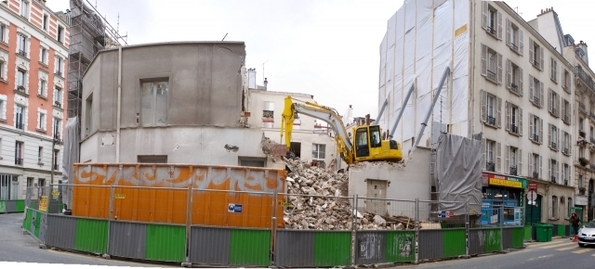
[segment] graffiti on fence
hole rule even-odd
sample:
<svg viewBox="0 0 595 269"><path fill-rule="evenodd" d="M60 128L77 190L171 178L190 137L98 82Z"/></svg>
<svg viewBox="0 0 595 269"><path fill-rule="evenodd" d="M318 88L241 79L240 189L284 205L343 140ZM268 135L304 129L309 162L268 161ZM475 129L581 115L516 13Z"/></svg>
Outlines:
<svg viewBox="0 0 595 269"><path fill-rule="evenodd" d="M359 247L359 258L367 260L372 259L381 259L383 252L383 245L384 247L383 240L384 236L378 233L363 233L357 235L357 239Z"/></svg>
<svg viewBox="0 0 595 269"><path fill-rule="evenodd" d="M185 188L191 186L200 189L225 189L239 191L255 191L272 192L276 189L281 193L283 190L283 179L280 174L282 170L263 169L242 167L200 166L184 166L122 165L121 167L117 165L81 165L76 166L75 178L73 182L81 184L106 185L137 186L171 187L178 188Z"/></svg>

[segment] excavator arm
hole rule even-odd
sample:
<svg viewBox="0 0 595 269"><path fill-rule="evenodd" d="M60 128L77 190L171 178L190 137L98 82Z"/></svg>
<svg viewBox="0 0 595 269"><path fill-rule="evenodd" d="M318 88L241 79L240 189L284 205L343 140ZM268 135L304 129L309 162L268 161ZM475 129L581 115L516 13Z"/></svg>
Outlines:
<svg viewBox="0 0 595 269"><path fill-rule="evenodd" d="M295 114L298 113L312 117L327 122L337 134L335 140L338 149L341 154L341 158L348 164L354 163L355 159L353 151L353 146L348 136L348 133L344 126L340 116L334 109L314 103L305 101L304 103L294 103L291 96L286 96L284 104L284 109L282 115L281 134L282 139L285 134L285 143L289 151L293 125L295 118Z"/></svg>

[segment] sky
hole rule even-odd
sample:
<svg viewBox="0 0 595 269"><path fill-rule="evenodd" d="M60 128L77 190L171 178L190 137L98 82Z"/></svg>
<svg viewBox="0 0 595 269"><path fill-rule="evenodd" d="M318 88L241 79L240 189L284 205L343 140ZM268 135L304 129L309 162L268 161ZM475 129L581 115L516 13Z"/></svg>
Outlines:
<svg viewBox="0 0 595 269"><path fill-rule="evenodd" d="M385 33L388 19L403 5L404 0L255 0L249 1L225 0L82 0L95 7L122 36L126 36L126 41L129 45L147 43L174 41L221 41L225 36L225 41L244 41L246 46L246 68L256 68L258 85L267 77L269 91L312 94L318 103L336 109L342 116L351 104L353 108L353 116L362 117L369 113L373 119L378 115L379 47ZM558 14L565 34L570 33L576 41L595 42L595 33L591 30L589 19L592 13L582 0L517 0L505 2L526 20L535 19L542 9L553 7ZM47 0L46 5L54 11L64 11L69 8L70 0Z"/></svg>

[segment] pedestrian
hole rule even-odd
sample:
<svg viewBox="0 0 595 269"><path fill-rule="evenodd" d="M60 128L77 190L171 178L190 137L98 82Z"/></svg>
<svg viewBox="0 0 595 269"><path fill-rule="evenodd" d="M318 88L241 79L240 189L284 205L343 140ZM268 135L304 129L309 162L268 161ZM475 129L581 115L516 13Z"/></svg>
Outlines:
<svg viewBox="0 0 595 269"><path fill-rule="evenodd" d="M580 220L577 215L576 212L573 212L569 220L573 229L574 238L571 238L571 240L576 240L578 235L578 231Z"/></svg>

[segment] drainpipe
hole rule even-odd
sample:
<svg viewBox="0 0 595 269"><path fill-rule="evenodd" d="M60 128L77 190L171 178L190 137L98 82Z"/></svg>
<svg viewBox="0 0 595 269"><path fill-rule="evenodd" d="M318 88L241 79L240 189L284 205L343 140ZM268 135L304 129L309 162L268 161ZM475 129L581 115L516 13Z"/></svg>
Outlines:
<svg viewBox="0 0 595 269"><path fill-rule="evenodd" d="M121 107L121 92L122 86L121 88L122 80L122 46L120 45L118 49L118 87L117 108L117 121L116 142L116 163L120 162L119 161L120 153L120 129Z"/></svg>

